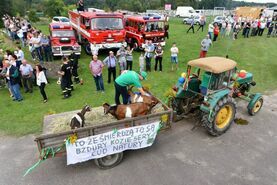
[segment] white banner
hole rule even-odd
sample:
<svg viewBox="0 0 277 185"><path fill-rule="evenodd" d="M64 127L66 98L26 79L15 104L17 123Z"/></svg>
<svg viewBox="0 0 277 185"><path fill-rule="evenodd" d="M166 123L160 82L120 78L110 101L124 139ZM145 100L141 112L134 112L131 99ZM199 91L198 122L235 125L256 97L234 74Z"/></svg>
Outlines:
<svg viewBox="0 0 277 185"><path fill-rule="evenodd" d="M73 144L66 144L67 158L67 165L86 161L92 159L101 158L112 154L119 153L126 150L133 150L148 147L152 145L156 137L159 126L159 122L155 122L149 124L138 126L117 130L115 130L97 135L79 139Z"/></svg>

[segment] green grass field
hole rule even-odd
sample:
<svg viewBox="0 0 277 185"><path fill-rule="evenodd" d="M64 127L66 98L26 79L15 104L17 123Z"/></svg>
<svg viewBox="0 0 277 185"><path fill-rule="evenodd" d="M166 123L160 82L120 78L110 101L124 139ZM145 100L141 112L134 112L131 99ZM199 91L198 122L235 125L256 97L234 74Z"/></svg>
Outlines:
<svg viewBox="0 0 277 185"><path fill-rule="evenodd" d="M60 87L56 84L56 79L52 79L50 84L47 85L46 90L49 100L45 105L37 87L33 94L25 94L22 92L24 98L24 102L13 102L10 97L7 89L0 89L0 108L1 112L0 123L0 130L7 134L19 136L32 133L38 134L41 132L43 119L44 115L80 109L86 102L94 107L100 106L105 102L114 103L114 89L113 84L107 84L107 69L104 70L105 93L96 93L94 81L88 69L88 65L90 61L90 57L83 52L79 64L79 73L84 82L84 86L76 85L72 98L65 100L62 99L61 91ZM238 62L238 67L252 72L257 83L256 87L252 90L263 92L276 89L277 85L277 64L276 60L277 56L277 38L266 38L266 33L264 36L245 39L240 35L238 40L233 41L231 38L221 38L213 44L208 53L208 56L220 56L225 57L227 53L230 58ZM177 80L182 72L186 70L186 65L189 60L198 58L200 49L200 43L207 33L206 31L186 34L187 26L183 25L181 19L170 19L170 37L164 49L165 52L163 62L163 72L151 72L148 76L148 80L142 83L151 87L151 91L157 96L163 100L165 100L164 94ZM179 70L171 73L170 62L170 55L169 50L173 42L176 42L180 52L179 57ZM134 69L138 71L138 62L139 52L134 53ZM43 32L48 33L47 25L37 25ZM102 59L107 55L107 51L100 54L100 59ZM31 59L28 53L26 50L27 58ZM152 59L152 70L155 62Z"/></svg>

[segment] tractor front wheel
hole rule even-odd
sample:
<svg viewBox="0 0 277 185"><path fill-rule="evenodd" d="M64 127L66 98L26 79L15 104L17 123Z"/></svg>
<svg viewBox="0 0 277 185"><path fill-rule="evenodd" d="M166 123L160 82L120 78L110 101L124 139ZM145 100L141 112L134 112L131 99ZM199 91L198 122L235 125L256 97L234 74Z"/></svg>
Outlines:
<svg viewBox="0 0 277 185"><path fill-rule="evenodd" d="M234 120L236 111L236 106L231 97L225 97L219 101L218 102L213 111L209 116L209 114L205 114L202 118L202 121L210 134L214 136L218 136L226 132L230 127Z"/></svg>
<svg viewBox="0 0 277 185"><path fill-rule="evenodd" d="M95 159L95 163L99 168L104 169L108 169L112 168L116 166L122 161L123 157L123 152L119 152L121 153L118 153L110 155L97 159Z"/></svg>
<svg viewBox="0 0 277 185"><path fill-rule="evenodd" d="M263 99L261 96L260 98L255 101L257 102L255 102L253 107L249 108L248 109L248 113L252 116L253 116L257 113L259 112L263 105Z"/></svg>

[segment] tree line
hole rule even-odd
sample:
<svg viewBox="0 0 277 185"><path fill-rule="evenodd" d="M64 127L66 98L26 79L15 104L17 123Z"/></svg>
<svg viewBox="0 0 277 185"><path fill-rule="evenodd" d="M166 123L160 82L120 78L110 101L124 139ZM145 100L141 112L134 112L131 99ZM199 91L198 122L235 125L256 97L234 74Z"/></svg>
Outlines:
<svg viewBox="0 0 277 185"><path fill-rule="evenodd" d="M164 4L172 4L172 9L176 9L179 6L191 6L196 9L212 9L215 7L226 7L226 9L232 9L239 6L277 6L273 3L261 4L263 3L251 3L242 1L224 0L84 0L85 7L93 7L106 10L111 10L111 11L119 9L123 10L127 10L137 12L143 12L149 9L164 9ZM75 9L78 0L1 0L0 5L0 16L6 13L13 16L24 16L30 14L32 17L36 16L35 12L43 12L44 16L52 17L56 15L67 15L67 11L70 9ZM2 24L1 20L0 24Z"/></svg>

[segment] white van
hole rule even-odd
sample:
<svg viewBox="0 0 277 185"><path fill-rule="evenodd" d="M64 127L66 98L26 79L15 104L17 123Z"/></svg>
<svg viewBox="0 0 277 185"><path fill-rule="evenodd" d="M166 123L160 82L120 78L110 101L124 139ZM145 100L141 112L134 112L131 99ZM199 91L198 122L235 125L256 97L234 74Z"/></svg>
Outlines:
<svg viewBox="0 0 277 185"><path fill-rule="evenodd" d="M199 15L199 14L195 12L195 11L192 7L188 6L178 6L176 12L175 16L178 17L189 17Z"/></svg>

